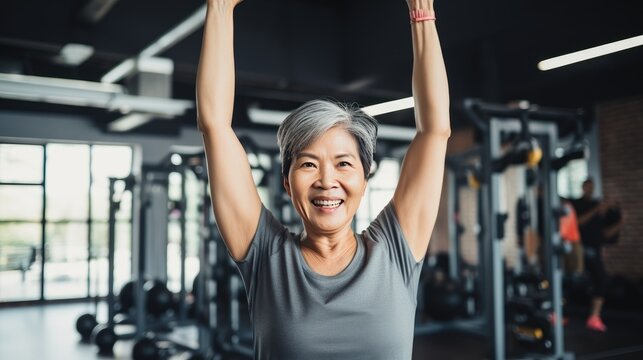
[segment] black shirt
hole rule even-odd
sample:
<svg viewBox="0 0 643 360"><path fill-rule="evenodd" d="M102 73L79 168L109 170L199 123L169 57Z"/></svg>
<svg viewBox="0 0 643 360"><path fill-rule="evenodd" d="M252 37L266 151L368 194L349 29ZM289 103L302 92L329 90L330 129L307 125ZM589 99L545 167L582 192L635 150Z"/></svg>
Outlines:
<svg viewBox="0 0 643 360"><path fill-rule="evenodd" d="M603 222L601 214L597 213L583 225L579 225L581 240L584 246L596 248L600 248L603 244ZM578 218L580 219L583 215L593 210L600 202L594 199L588 200L583 197L572 202Z"/></svg>

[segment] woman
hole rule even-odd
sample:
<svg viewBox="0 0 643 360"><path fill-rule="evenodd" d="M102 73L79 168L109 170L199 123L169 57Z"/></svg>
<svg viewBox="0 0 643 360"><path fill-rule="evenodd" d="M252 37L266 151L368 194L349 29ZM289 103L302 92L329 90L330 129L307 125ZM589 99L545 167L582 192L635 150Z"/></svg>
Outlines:
<svg viewBox="0 0 643 360"><path fill-rule="evenodd" d="M414 54L413 87L417 133L407 152L393 199L362 234L354 234L350 225L365 191L376 135L376 122L360 111L325 101L312 101L294 111L279 128L278 137L283 165L283 184L302 220L305 230L299 235L289 233L261 203L252 178L246 155L231 126L234 93L233 10L240 0L209 0L197 82L198 121L206 150L213 206L220 232L231 256L239 267L247 292L254 336L255 358L263 359L411 359L416 296L422 261L426 252L437 214L442 184L446 146L450 133L448 85L434 20L432 0L409 0Z"/></svg>

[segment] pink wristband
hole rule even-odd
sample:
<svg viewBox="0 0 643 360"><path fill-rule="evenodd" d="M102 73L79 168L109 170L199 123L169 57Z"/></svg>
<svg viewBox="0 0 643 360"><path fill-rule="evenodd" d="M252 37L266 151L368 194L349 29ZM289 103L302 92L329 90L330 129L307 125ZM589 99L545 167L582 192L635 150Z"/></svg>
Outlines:
<svg viewBox="0 0 643 360"><path fill-rule="evenodd" d="M432 20L436 20L434 13L427 10L421 9L415 9L410 11L410 15L411 23L424 22L422 21Z"/></svg>

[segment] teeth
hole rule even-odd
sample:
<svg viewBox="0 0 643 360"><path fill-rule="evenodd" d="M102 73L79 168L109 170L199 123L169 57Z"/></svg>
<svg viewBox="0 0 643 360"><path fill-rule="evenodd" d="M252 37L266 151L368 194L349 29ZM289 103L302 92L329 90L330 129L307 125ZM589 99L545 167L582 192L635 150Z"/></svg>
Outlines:
<svg viewBox="0 0 643 360"><path fill-rule="evenodd" d="M342 201L340 200L313 200L313 204L317 206L332 207L336 207L340 205Z"/></svg>

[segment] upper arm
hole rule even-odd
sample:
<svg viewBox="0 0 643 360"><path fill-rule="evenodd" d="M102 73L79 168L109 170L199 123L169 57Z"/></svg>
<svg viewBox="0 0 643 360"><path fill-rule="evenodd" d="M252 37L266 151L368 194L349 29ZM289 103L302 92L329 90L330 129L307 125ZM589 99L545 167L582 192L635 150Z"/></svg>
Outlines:
<svg viewBox="0 0 643 360"><path fill-rule="evenodd" d="M393 202L398 215L400 226L416 259L421 259L427 250L431 235L437 216L442 188L445 162L446 148L449 135L440 133L426 133L418 132L410 145L403 162L400 177L393 198Z"/></svg>
<svg viewBox="0 0 643 360"><path fill-rule="evenodd" d="M219 230L228 249L235 260L241 260L246 256L257 228L261 210L261 202L252 175L246 153L232 128L228 126L220 126L202 132L207 161L213 209Z"/></svg>

